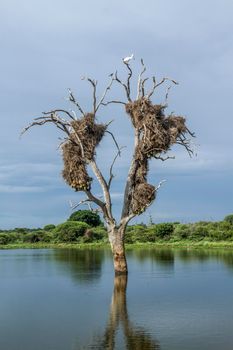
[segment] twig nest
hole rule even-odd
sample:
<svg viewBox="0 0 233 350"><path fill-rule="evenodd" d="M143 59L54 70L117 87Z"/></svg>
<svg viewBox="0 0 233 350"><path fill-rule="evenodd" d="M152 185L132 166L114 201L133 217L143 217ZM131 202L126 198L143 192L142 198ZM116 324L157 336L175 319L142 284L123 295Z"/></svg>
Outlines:
<svg viewBox="0 0 233 350"><path fill-rule="evenodd" d="M156 190L154 186L147 183L142 183L140 184L135 186L135 187L132 198L132 209L134 214L140 214L145 211L145 210L151 203L155 198L156 194Z"/></svg>
<svg viewBox="0 0 233 350"><path fill-rule="evenodd" d="M107 128L107 126L103 124L97 124L95 121L95 117L92 113L88 113L82 118L78 120L72 121L71 125L72 125L74 132L70 134L73 142L80 146L80 151L83 157L88 161L94 160L95 154L95 150L98 145L102 139Z"/></svg>
<svg viewBox="0 0 233 350"><path fill-rule="evenodd" d="M145 118L149 119L160 118L164 115L164 112L165 106L161 105L153 105L150 100L144 97L132 102L127 103L125 108L127 113L130 117L135 128L139 129L143 128L143 124L145 123Z"/></svg>
<svg viewBox="0 0 233 350"><path fill-rule="evenodd" d="M140 132L140 141L136 151L138 159L142 159L145 157L149 158L157 156L162 153L167 152L170 148L177 140L183 134L187 132L187 128L185 124L186 121L184 117L170 115L165 117L164 111L167 106L161 105L153 105L151 101L145 97L138 100L131 102L126 105L126 111L129 115L135 128Z"/></svg>
<svg viewBox="0 0 233 350"><path fill-rule="evenodd" d="M89 113L82 118L78 120L72 121L73 132L71 132L70 137L67 142L63 144L62 149L63 155L64 169L62 173L63 177L68 185L69 185L77 191L82 191L89 190L91 187L92 178L88 176L87 169L87 165L89 161L94 160L95 154L95 150L98 145L103 137L107 127L104 125L95 123L95 118L93 114Z"/></svg>
<svg viewBox="0 0 233 350"><path fill-rule="evenodd" d="M138 131L139 139L135 152L136 166L133 185L134 188L131 201L132 209L135 214L141 214L146 208L155 198L156 192L155 187L147 183L148 164L148 160L153 157L158 157L169 150L172 145L178 141L185 146L185 133L189 132L185 123L186 121L184 117L171 115L166 116L164 112L166 107L165 105L153 105L151 101L146 97L143 97L135 101L129 102L126 106L126 111L130 117L134 128Z"/></svg>
<svg viewBox="0 0 233 350"><path fill-rule="evenodd" d="M67 184L69 185L77 191L90 189L92 179L88 175L86 168L86 165L82 158L80 154L80 148L75 144L70 141L68 141L62 146L63 156L64 167L62 175Z"/></svg>

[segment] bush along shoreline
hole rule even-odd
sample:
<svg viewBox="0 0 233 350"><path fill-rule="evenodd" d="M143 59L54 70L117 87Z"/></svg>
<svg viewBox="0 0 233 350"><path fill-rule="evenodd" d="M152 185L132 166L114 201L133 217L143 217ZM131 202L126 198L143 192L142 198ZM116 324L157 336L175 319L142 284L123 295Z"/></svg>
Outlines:
<svg viewBox="0 0 233 350"><path fill-rule="evenodd" d="M87 245L91 246L104 245L108 244L107 232L100 220L98 214L85 210L81 210L72 214L67 221L56 226L52 224L48 224L42 228L28 229L30 228L17 228L10 230L0 230L0 248L43 247L68 247L66 246L78 247ZM163 223L146 225L142 224L128 226L125 241L127 245L140 245L185 246L203 246L208 247L220 246L233 247L233 214L225 217L223 221L215 222L199 221L201 222L185 224L176 222L172 223Z"/></svg>

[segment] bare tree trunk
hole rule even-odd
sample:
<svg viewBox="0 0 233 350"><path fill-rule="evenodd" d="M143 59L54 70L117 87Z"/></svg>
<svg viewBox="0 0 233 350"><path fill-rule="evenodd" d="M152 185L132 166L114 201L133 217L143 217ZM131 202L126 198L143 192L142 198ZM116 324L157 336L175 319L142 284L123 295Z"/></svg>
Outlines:
<svg viewBox="0 0 233 350"><path fill-rule="evenodd" d="M112 227L108 232L109 239L113 255L113 261L114 265L115 275L126 275L128 272L127 263L126 259L124 241L125 227Z"/></svg>

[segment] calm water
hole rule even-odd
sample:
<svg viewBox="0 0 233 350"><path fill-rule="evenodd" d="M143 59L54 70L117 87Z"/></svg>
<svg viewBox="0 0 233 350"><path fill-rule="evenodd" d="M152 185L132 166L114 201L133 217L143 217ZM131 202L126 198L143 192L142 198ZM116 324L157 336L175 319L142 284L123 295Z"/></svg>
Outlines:
<svg viewBox="0 0 233 350"><path fill-rule="evenodd" d="M198 251L141 249L127 252L130 272L127 280L123 278L114 280L111 256L109 250L18 250L0 251L0 350L67 350L90 349L124 349L137 350L141 349L198 350L233 349L233 251Z"/></svg>

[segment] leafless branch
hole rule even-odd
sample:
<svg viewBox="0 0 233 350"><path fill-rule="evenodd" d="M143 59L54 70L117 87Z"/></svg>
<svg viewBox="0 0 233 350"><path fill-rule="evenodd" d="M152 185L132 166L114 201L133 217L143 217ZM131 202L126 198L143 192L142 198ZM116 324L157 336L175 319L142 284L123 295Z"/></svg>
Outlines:
<svg viewBox="0 0 233 350"><path fill-rule="evenodd" d="M71 113L66 110L62 109L54 109L56 110L52 110L47 112L43 112L44 115L48 115L58 113L60 112L65 114L70 118L73 120L75 120L75 119L71 114Z"/></svg>
<svg viewBox="0 0 233 350"><path fill-rule="evenodd" d="M111 79L110 82L107 86L101 98L96 107L95 112L96 113L101 105L105 105L104 104L103 102L105 98L108 91L110 90L114 80L114 75L112 74L110 74Z"/></svg>
<svg viewBox="0 0 233 350"><path fill-rule="evenodd" d="M108 187L108 185L102 173L98 167L94 159L91 162L90 160L90 165L92 169L92 170L96 177L99 183L102 188L103 193L105 201L106 211L106 217L107 217L109 222L111 223L115 222L114 221L112 214L112 206L110 194Z"/></svg>
<svg viewBox="0 0 233 350"><path fill-rule="evenodd" d="M79 136L77 132L77 131L74 130L74 135L75 135L81 150L81 154L84 159L85 157L85 155L83 145Z"/></svg>
<svg viewBox="0 0 233 350"><path fill-rule="evenodd" d="M167 105L169 93L172 86L170 85L167 89L165 96L165 105Z"/></svg>
<svg viewBox="0 0 233 350"><path fill-rule="evenodd" d="M73 93L72 93L71 89L68 89L69 95L68 100L69 98L69 101L75 104L82 115L85 116L85 114L83 110L80 105L75 98Z"/></svg>
<svg viewBox="0 0 233 350"><path fill-rule="evenodd" d="M120 80L117 74L117 71L116 71L114 76L114 80L116 81L124 87L128 101L131 101L130 95L128 90L128 86Z"/></svg>
<svg viewBox="0 0 233 350"><path fill-rule="evenodd" d="M91 201L89 198L85 198L87 199L82 200L75 204L73 204L71 200L69 201L71 209L73 210L80 206L84 204L86 204L86 205L90 203Z"/></svg>
<svg viewBox="0 0 233 350"><path fill-rule="evenodd" d="M156 80L157 79L153 76L152 80L153 82L153 86L151 91L147 94L147 98L149 99L154 93L155 89L161 85L166 81L170 81L175 84L178 85L178 84L179 83L174 80L167 77L164 77L161 81L157 83Z"/></svg>
<svg viewBox="0 0 233 350"><path fill-rule="evenodd" d="M51 113L51 115L50 116L46 116L35 118L33 122L23 129L20 135L21 136L28 130L32 127L35 126L39 126L43 125L47 123L51 123L55 124L55 126L64 132L69 136L70 134L68 127L70 124L66 121L64 121L55 114L57 113Z"/></svg>
<svg viewBox="0 0 233 350"><path fill-rule="evenodd" d="M179 137L177 142L176 140L176 144L178 144L184 147L185 147L185 148L187 151L190 157L192 157L193 153L194 153L192 148L190 146L190 140L184 139L180 137Z"/></svg>
<svg viewBox="0 0 233 350"><path fill-rule="evenodd" d="M113 120L109 121L106 125L106 129L111 123L115 120Z"/></svg>
<svg viewBox="0 0 233 350"><path fill-rule="evenodd" d="M120 150L120 148L113 133L108 130L105 131L105 132L111 135L112 138L118 150L119 152Z"/></svg>
<svg viewBox="0 0 233 350"><path fill-rule="evenodd" d="M156 186L155 190L157 193L158 189L162 186L162 184L166 182L165 178L164 180L160 181L158 185Z"/></svg>
<svg viewBox="0 0 233 350"><path fill-rule="evenodd" d="M186 130L191 137L196 137L195 133L190 131L186 126Z"/></svg>
<svg viewBox="0 0 233 350"><path fill-rule="evenodd" d="M78 118L76 112L74 110L70 109L70 111L73 115L74 116L74 120L77 120Z"/></svg>
<svg viewBox="0 0 233 350"><path fill-rule="evenodd" d="M87 78L87 81L90 82L91 86L92 84L93 90L93 112L95 115L96 111L96 102L97 104L96 100L97 102L96 97L96 93L97 81L93 79L89 78Z"/></svg>
<svg viewBox="0 0 233 350"><path fill-rule="evenodd" d="M87 198L83 200L82 200L76 204L72 204L74 203L70 200L69 202L71 209L72 210L73 210L82 205L87 205L89 210L96 213L98 212L102 212L102 209L99 207L94 209L91 204L92 202L92 200L88 198Z"/></svg>
<svg viewBox="0 0 233 350"><path fill-rule="evenodd" d="M143 59L141 59L142 69L140 73L139 74L137 88L137 95L136 99L140 99L139 98L141 94L142 77L142 75L145 73L146 69L146 65L145 67Z"/></svg>
<svg viewBox="0 0 233 350"><path fill-rule="evenodd" d="M129 63L123 61L123 62L126 66L129 72L128 74L127 81L127 96L129 101L131 101L130 93L131 93L130 85L130 81L132 76L132 70L129 64Z"/></svg>
<svg viewBox="0 0 233 350"><path fill-rule="evenodd" d="M160 160L165 161L169 159L175 159L175 156L168 156L164 158L165 157L159 156L154 156L155 159L159 159Z"/></svg>
<svg viewBox="0 0 233 350"><path fill-rule="evenodd" d="M67 137L65 138L60 138L58 139L62 141L60 143L57 147L57 149L61 149L62 147L69 139Z"/></svg>
<svg viewBox="0 0 233 350"><path fill-rule="evenodd" d="M110 167L109 174L110 172L110 175L108 183L108 187L110 190L111 184L111 183L114 177L113 170L114 165L117 159L117 158L121 156L121 152L123 148L124 149L126 147L122 147L120 148L119 148L117 153L114 158Z"/></svg>
<svg viewBox="0 0 233 350"><path fill-rule="evenodd" d="M142 97L146 96L145 95L145 85L146 81L150 78L147 78L143 79L143 80L141 84L141 87Z"/></svg>
<svg viewBox="0 0 233 350"><path fill-rule="evenodd" d="M126 105L126 103L121 101L115 100L111 100L113 101L104 102L106 103L102 102L101 105L107 106L109 104L113 104L111 103L117 104L121 104Z"/></svg>

